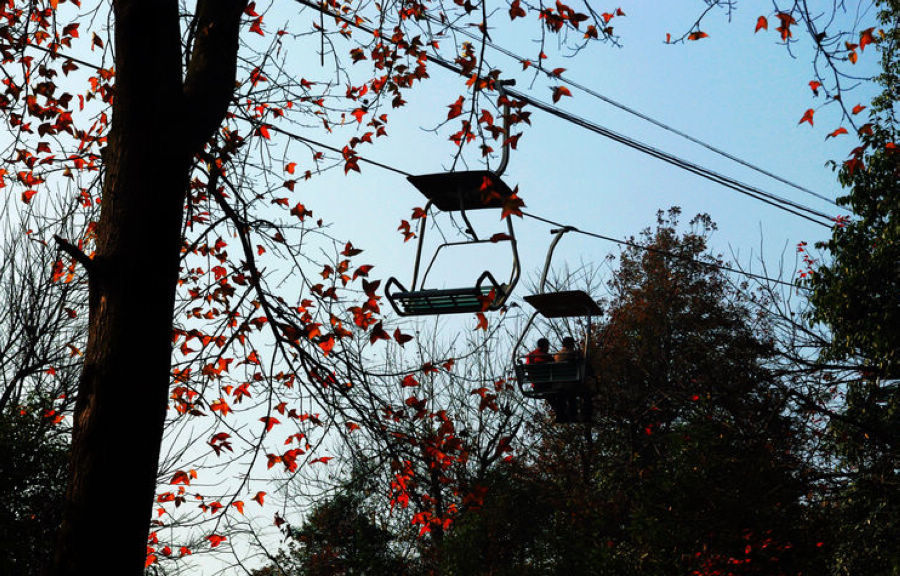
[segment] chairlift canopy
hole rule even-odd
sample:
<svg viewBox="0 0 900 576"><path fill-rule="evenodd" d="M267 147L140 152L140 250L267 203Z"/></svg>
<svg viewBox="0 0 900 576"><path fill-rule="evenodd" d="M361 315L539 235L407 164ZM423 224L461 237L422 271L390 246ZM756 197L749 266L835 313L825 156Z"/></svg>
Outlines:
<svg viewBox="0 0 900 576"><path fill-rule="evenodd" d="M445 212L494 208L502 208L504 200L514 193L498 174L488 170L477 170L474 171L451 172L409 176L408 181L427 197L436 208Z"/></svg>
<svg viewBox="0 0 900 576"><path fill-rule="evenodd" d="M602 310L599 306L586 292L579 290L572 290L549 293L542 293L524 296L525 300L530 304L542 315L547 318L555 318L579 316L597 316L602 315Z"/></svg>

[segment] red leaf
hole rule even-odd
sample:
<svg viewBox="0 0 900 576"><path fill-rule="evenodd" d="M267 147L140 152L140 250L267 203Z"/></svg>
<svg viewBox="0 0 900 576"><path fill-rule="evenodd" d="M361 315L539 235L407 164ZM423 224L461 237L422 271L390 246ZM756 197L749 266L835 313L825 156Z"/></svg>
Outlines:
<svg viewBox="0 0 900 576"><path fill-rule="evenodd" d="M263 417L258 420L265 423L267 432L271 430L275 425L280 423L280 421L273 417Z"/></svg>
<svg viewBox="0 0 900 576"><path fill-rule="evenodd" d="M867 107L859 104L855 106L854 107L851 112L855 115L859 113Z"/></svg>
<svg viewBox="0 0 900 576"><path fill-rule="evenodd" d="M488 322L486 317L481 311L476 314L478 321L476 329L487 330L488 328Z"/></svg>
<svg viewBox="0 0 900 576"><path fill-rule="evenodd" d="M239 511L239 513L243 515L244 513L244 505L243 501L236 501L231 504Z"/></svg>
<svg viewBox="0 0 900 576"><path fill-rule="evenodd" d="M811 89L814 93L814 95L818 96L818 90L822 85L820 82L816 81L811 81L810 80L809 85Z"/></svg>
<svg viewBox="0 0 900 576"><path fill-rule="evenodd" d="M285 166L285 171L286 171L290 174L294 174L297 163L295 162L291 162Z"/></svg>
<svg viewBox="0 0 900 576"><path fill-rule="evenodd" d="M781 33L781 39L786 42L788 38L792 37L792 33L790 29L790 25L796 24L796 20L788 13L780 12L775 15L780 20L780 26L775 29Z"/></svg>
<svg viewBox="0 0 900 576"><path fill-rule="evenodd" d="M324 456L326 457L321 457L313 459L309 461L309 464L320 463L328 464L327 463L334 457Z"/></svg>
<svg viewBox="0 0 900 576"><path fill-rule="evenodd" d="M351 257L359 254L364 250L354 248L351 242L347 242L344 250L340 253L347 257Z"/></svg>
<svg viewBox="0 0 900 576"><path fill-rule="evenodd" d="M465 99L460 95L456 102L448 106L450 110L447 117L448 120L456 117L462 114L462 106Z"/></svg>
<svg viewBox="0 0 900 576"><path fill-rule="evenodd" d="M562 96L567 96L571 97L572 95L570 91L567 87L563 86L557 86L552 88L553 90L553 95L552 99L554 103L558 102Z"/></svg>
<svg viewBox="0 0 900 576"><path fill-rule="evenodd" d="M847 134L848 132L844 127L840 127L828 135L827 135L825 139L827 140L828 138L835 137L842 134Z"/></svg>
<svg viewBox="0 0 900 576"><path fill-rule="evenodd" d="M521 8L520 4L520 0L514 0L510 5L509 13L511 21L518 17L522 17L526 16L525 10Z"/></svg>
<svg viewBox="0 0 900 576"><path fill-rule="evenodd" d="M698 30L689 34L686 38L690 41L694 41L709 37L708 34L702 31Z"/></svg>
<svg viewBox="0 0 900 576"><path fill-rule="evenodd" d="M768 22L765 16L759 16L757 22L755 29L755 33L762 29L767 30L768 28Z"/></svg>
<svg viewBox="0 0 900 576"><path fill-rule="evenodd" d="M861 51L864 51L865 46L874 42L873 32L875 28L869 28L860 32L860 36L859 47Z"/></svg>
<svg viewBox="0 0 900 576"><path fill-rule="evenodd" d="M263 30L261 29L262 17L256 18L250 28L251 32L264 36Z"/></svg>
<svg viewBox="0 0 900 576"><path fill-rule="evenodd" d="M402 346L407 342L413 339L413 336L407 334L403 334L398 327L393 334L393 337L396 342Z"/></svg>
<svg viewBox="0 0 900 576"><path fill-rule="evenodd" d="M24 203L29 204L32 198L37 192L36 190L31 189L24 191L21 195L21 199Z"/></svg>
<svg viewBox="0 0 900 576"><path fill-rule="evenodd" d="M206 538L211 542L211 547L215 547L219 546L222 542L227 540L227 537L222 536L215 534L210 535Z"/></svg>
<svg viewBox="0 0 900 576"><path fill-rule="evenodd" d="M419 385L419 383L412 374L405 376L401 383L401 387L414 387Z"/></svg>
<svg viewBox="0 0 900 576"><path fill-rule="evenodd" d="M807 122L813 127L813 121L814 109L807 109L800 121L799 120L798 125Z"/></svg>
<svg viewBox="0 0 900 576"><path fill-rule="evenodd" d="M188 472L182 470L178 470L180 471L176 471L170 483L174 485L177 484L181 484L190 485L190 480L197 477L196 471L192 470Z"/></svg>
<svg viewBox="0 0 900 576"><path fill-rule="evenodd" d="M270 139L269 126L265 124L263 124L258 127L256 132L260 135L266 139Z"/></svg>
<svg viewBox="0 0 900 576"><path fill-rule="evenodd" d="M366 112L366 110L362 108L358 108L354 110L350 113L357 119L357 122L361 124L362 121L365 116Z"/></svg>
<svg viewBox="0 0 900 576"><path fill-rule="evenodd" d="M261 506L264 504L264 498L266 494L267 493L263 491L259 491L252 499L255 501Z"/></svg>

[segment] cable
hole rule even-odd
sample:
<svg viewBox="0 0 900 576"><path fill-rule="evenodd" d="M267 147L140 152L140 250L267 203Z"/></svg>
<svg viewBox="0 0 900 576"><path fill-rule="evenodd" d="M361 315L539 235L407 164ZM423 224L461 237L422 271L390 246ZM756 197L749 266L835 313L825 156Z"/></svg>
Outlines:
<svg viewBox="0 0 900 576"><path fill-rule="evenodd" d="M529 213L523 212L522 215L559 228L565 227L573 232L633 248L663 255L705 266L749 277L767 282L788 286L805 290L812 290L808 287L727 266L722 264L707 262L660 249L635 243L627 240L623 240L593 232L585 231L573 226L561 223Z"/></svg>
<svg viewBox="0 0 900 576"><path fill-rule="evenodd" d="M660 150L627 137L587 120L574 115L520 92L507 88L509 94L555 116L662 160L780 209L827 228L831 227L834 220L832 216L746 184ZM294 0L298 3L327 14L371 35L381 37L374 29L340 15L329 12L320 6L314 4L307 0ZM463 76L461 68L437 56L426 54L426 58L431 62ZM819 221L806 214L822 218L828 222Z"/></svg>
<svg viewBox="0 0 900 576"><path fill-rule="evenodd" d="M632 148L693 173L741 193L830 229L832 224L819 221L809 216L814 216L833 222L835 218L825 213L762 190L673 155L615 132L600 125L562 110L515 90L507 89L508 93L518 99L523 100L541 110Z"/></svg>
<svg viewBox="0 0 900 576"><path fill-rule="evenodd" d="M522 215L556 227L567 227L573 232L641 250L652 252L706 266L772 283L788 286L805 290L810 290L808 287L738 269L721 264L706 262L659 249L612 237L584 230L523 211ZM342 151L332 146L280 129L270 126L270 130L278 132L290 138L294 138L310 145L317 146L338 153L342 153ZM411 174L401 169L360 156L355 156L358 160L401 175L410 176ZM254 122L251 118L243 117L247 121Z"/></svg>
<svg viewBox="0 0 900 576"><path fill-rule="evenodd" d="M753 164L664 123L598 92L562 74L555 74L543 68L539 62L535 67L549 78L555 79L565 83L614 107L701 146L717 154L796 189L827 202L835 206L839 206L834 200ZM448 23L442 23L434 17L426 14L426 18L474 40L482 42L490 48L515 60L520 63L531 63L531 61L495 43L489 39Z"/></svg>

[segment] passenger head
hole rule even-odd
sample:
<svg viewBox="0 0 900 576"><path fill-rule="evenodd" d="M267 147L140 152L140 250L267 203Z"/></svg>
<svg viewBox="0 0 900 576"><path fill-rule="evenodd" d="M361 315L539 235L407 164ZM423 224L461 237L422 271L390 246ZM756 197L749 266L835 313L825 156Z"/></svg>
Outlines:
<svg viewBox="0 0 900 576"><path fill-rule="evenodd" d="M573 337L569 336L562 339L562 347L565 348L570 349L574 349L575 347L575 341Z"/></svg>
<svg viewBox="0 0 900 576"><path fill-rule="evenodd" d="M537 343L537 345L538 349L545 352L549 351L550 345L549 340L546 338L540 338Z"/></svg>

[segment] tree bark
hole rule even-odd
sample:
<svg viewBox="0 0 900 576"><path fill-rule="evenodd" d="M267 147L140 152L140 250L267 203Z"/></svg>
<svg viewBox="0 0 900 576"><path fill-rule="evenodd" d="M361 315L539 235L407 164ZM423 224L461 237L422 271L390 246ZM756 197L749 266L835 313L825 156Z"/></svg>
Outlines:
<svg viewBox="0 0 900 576"><path fill-rule="evenodd" d="M67 501L52 573L73 576L93 573L101 566L113 567L118 574L143 574L147 543L170 380L173 312L182 245L182 219L192 160L222 121L233 91L240 16L247 0L199 1L197 6L199 26L186 80L182 81L182 49L177 0L118 0L114 3L116 80L111 129L104 157L105 174L95 257L88 267L90 294L89 334L76 405Z"/></svg>

